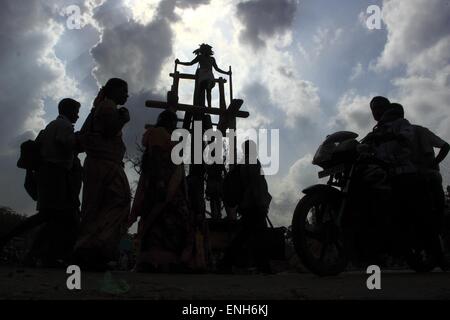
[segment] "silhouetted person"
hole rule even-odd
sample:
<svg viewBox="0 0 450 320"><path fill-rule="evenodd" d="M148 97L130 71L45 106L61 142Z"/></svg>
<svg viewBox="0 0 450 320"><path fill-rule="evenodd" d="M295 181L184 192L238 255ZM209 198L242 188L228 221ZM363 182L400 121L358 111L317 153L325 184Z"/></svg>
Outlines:
<svg viewBox="0 0 450 320"><path fill-rule="evenodd" d="M127 222L129 214L131 197L129 183L123 168L123 160L126 149L122 137L122 129L130 120L129 112L125 107L117 107L125 104L128 98L128 85L124 80L112 77L100 91L94 102L94 107L81 129L82 143L86 153L86 158L84 164L84 179L81 222L81 230L75 248L74 258L76 263L85 268L96 270L102 270L106 268L108 262L116 260L118 253L118 245L122 236L127 232Z"/></svg>
<svg viewBox="0 0 450 320"><path fill-rule="evenodd" d="M424 196L420 198L424 201L425 210L428 214L426 215L427 221L432 223L430 229L433 232L446 232L444 218L444 213L446 202L445 194L442 183L442 177L440 171L439 164L443 161L450 151L450 145L427 128L417 125L413 125L414 133L414 145L413 164L417 167L418 173L424 184ZM439 262L442 269L448 269L450 265L450 261L447 260L440 250L437 254L440 260ZM397 103L393 103L392 107L400 111L403 116L404 110L402 105ZM439 149L439 154L435 154L435 148Z"/></svg>
<svg viewBox="0 0 450 320"><path fill-rule="evenodd" d="M207 165L206 166L206 172L207 176L206 183L206 188L205 192L206 196L210 201L210 214L212 219L217 220L221 219L221 206L223 194L223 189L222 189L224 173L226 173L225 166L223 163L212 163ZM215 149L210 153L214 158L215 154Z"/></svg>
<svg viewBox="0 0 450 320"><path fill-rule="evenodd" d="M36 172L37 198L37 214L30 217L23 223L13 230L4 238L4 242L28 230L46 223L38 233L26 260L26 264L33 266L39 258L44 264L51 266L59 264L58 260L66 260L71 253L75 240L79 217L79 194L81 187L81 165L77 155L78 147L77 140L73 125L77 120L80 107L80 103L72 99L67 98L60 101L58 106L59 116L47 125L45 129L40 132L36 140L40 147L40 163Z"/></svg>
<svg viewBox="0 0 450 320"><path fill-rule="evenodd" d="M366 138L370 143L375 153L375 158L383 163L384 167L387 172L388 181L392 189L391 196L393 207L391 216L395 225L401 226L398 237L399 241L412 241L408 232L410 220L415 225L420 225L423 218L423 214L426 210L427 203L426 189L424 181L418 172L418 167L414 164L415 144L415 132L413 126L404 117L403 109L391 104L388 99L381 97L374 97L370 104L374 118L378 122L371 133Z"/></svg>
<svg viewBox="0 0 450 320"><path fill-rule="evenodd" d="M381 97L374 97L370 104L373 116L377 123L373 130L364 140L369 141L375 153L375 158L385 163L391 177L404 174L416 173L417 169L412 162L412 158L414 149L414 130L411 124L404 117L403 111L398 108L393 107L387 98Z"/></svg>
<svg viewBox="0 0 450 320"><path fill-rule="evenodd" d="M414 154L413 161L419 172L426 180L429 191L432 197L433 204L432 205L436 211L438 219L441 221L445 205L445 194L442 183L442 177L440 171L439 165L447 156L450 150L450 145L427 128L419 125L412 125L414 130ZM399 109L403 115L404 109L402 105L394 102L391 107ZM436 156L435 152L435 148L440 150Z"/></svg>
<svg viewBox="0 0 450 320"><path fill-rule="evenodd" d="M215 80L212 69L214 69L219 72L227 75L231 75L231 71L229 72L223 70L218 67L216 61L213 56L213 52L211 46L207 44L203 44L193 52L196 56L195 59L190 62L180 62L177 58L175 62L180 65L191 66L197 63L199 64L196 73L196 79L195 94L196 98L200 93L206 91L207 95L207 99L208 107L212 108L211 107L211 91L215 85Z"/></svg>
<svg viewBox="0 0 450 320"><path fill-rule="evenodd" d="M175 113L165 109L159 116L156 126L147 129L143 137L142 144L145 149L141 167L142 171L132 209L132 213L129 225L135 222L138 216L140 216L138 235L140 242L136 268L137 271L161 271L166 272L180 270L180 268L192 267L193 253L194 217L188 207L184 168L182 164L175 165L171 159L171 152L174 144L171 140L171 135L177 124L177 118Z"/></svg>
<svg viewBox="0 0 450 320"><path fill-rule="evenodd" d="M233 170L238 170L240 185L234 186L241 189L242 196L238 204L238 212L241 216L242 227L227 250L220 266L220 271L225 272L231 272L237 258L240 250L248 243L257 268L259 272L267 273L271 273L268 253L267 234L267 216L270 203L272 198L268 191L268 186L262 171L261 165L257 158L256 143L250 140L246 140L243 145L244 157L244 162L237 165Z"/></svg>

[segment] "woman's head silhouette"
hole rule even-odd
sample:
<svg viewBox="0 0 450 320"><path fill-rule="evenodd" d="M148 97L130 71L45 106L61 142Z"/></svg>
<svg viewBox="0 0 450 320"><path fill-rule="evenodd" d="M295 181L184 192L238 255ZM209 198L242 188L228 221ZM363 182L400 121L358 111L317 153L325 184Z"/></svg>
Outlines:
<svg viewBox="0 0 450 320"><path fill-rule="evenodd" d="M199 54L211 56L214 55L214 51L213 53L212 48L210 45L204 43L200 45L199 48L192 52L195 53L193 54L199 55Z"/></svg>

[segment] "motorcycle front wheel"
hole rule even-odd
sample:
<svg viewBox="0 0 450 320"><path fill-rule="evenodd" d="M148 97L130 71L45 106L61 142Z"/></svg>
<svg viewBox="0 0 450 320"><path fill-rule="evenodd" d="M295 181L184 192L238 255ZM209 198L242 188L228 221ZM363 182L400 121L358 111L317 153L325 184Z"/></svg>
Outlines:
<svg viewBox="0 0 450 320"><path fill-rule="evenodd" d="M338 215L339 204L323 193L312 193L304 196L298 203L293 216L292 225L294 247L302 262L311 272L320 276L330 276L339 274L345 270L348 262L345 252L340 228L336 225L334 217Z"/></svg>

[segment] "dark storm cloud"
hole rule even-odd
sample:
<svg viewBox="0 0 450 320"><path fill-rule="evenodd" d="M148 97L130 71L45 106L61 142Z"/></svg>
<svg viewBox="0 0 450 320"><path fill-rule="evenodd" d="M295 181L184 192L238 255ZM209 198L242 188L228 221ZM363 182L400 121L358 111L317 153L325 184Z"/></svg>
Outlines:
<svg viewBox="0 0 450 320"><path fill-rule="evenodd" d="M190 8L194 9L199 6L209 4L210 0L178 0L176 4L178 8Z"/></svg>
<svg viewBox="0 0 450 320"><path fill-rule="evenodd" d="M94 13L93 18L99 25L101 27L105 29L111 29L118 25L128 23L131 13L122 0L116 1L118 0L106 0L99 6L94 9Z"/></svg>
<svg viewBox="0 0 450 320"><path fill-rule="evenodd" d="M205 5L209 4L210 0L178 0L176 4L178 7L183 8L195 8L201 5Z"/></svg>
<svg viewBox="0 0 450 320"><path fill-rule="evenodd" d="M174 11L175 7L183 9L189 8L194 9L199 6L209 4L210 0L164 0L159 4L158 11L159 15L166 18L172 22L179 20L179 16Z"/></svg>
<svg viewBox="0 0 450 320"><path fill-rule="evenodd" d="M245 28L240 35L241 43L250 44L255 50L265 46L265 40L277 34L281 34L288 30L292 25L298 4L297 0L251 0L249 1L242 2L237 5L237 16Z"/></svg>

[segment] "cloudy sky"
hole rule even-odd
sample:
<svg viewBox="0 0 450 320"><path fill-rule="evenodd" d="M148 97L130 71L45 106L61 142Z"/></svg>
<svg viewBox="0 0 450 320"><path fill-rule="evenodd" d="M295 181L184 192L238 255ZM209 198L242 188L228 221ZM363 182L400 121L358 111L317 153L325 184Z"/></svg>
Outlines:
<svg viewBox="0 0 450 320"><path fill-rule="evenodd" d="M267 178L273 198L271 213L276 224L289 225L293 211L304 187L316 182L318 169L311 165L311 159L317 147L326 135L337 130L352 130L364 136L374 125L368 106L371 96L384 95L405 105L407 117L411 122L427 126L450 142L450 0L350 0L346 1L304 0L102 0L2 0L0 14L0 173L0 206L7 206L26 214L34 213L34 204L22 189L24 172L16 167L19 143L33 136L57 115L56 106L62 97L73 97L82 103L79 127L88 113L98 88L110 77L120 77L128 80L131 96L127 105L133 118L124 132L131 156L135 153L135 142L140 139L144 124L154 122L158 112L144 107L145 99L162 99L170 86L174 60L192 60L192 51L203 42L213 46L218 64L223 69L233 68L234 97L245 100L243 110L251 111L250 119L237 121L241 129L280 129L280 169L278 174ZM382 8L383 19L380 29L368 29L366 22L370 15L366 10L371 4ZM192 86L184 83L180 89L180 101L190 103ZM442 167L447 184L450 167L447 161ZM137 178L128 170L130 182ZM185 72L194 72L194 68L184 67ZM82 19L75 19L78 9Z"/></svg>

